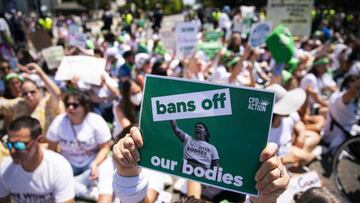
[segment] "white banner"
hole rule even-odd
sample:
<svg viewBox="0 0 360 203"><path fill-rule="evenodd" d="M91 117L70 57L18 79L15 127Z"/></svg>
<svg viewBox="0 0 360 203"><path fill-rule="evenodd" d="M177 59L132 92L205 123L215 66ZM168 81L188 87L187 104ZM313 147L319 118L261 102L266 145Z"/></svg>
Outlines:
<svg viewBox="0 0 360 203"><path fill-rule="evenodd" d="M252 47L256 47L260 46L264 43L267 36L271 31L271 23L269 22L260 22L253 25L251 30L249 40L250 44Z"/></svg>
<svg viewBox="0 0 360 203"><path fill-rule="evenodd" d="M86 82L91 84L100 85L101 81L101 76L105 69L106 60L102 58L98 58L89 56L82 56L65 56L62 60L55 77L56 80L71 80L74 76L78 76L82 80Z"/></svg>
<svg viewBox="0 0 360 203"><path fill-rule="evenodd" d="M199 28L198 24L194 22L182 22L176 24L176 55L178 59L182 59L192 54L197 42L197 35Z"/></svg>
<svg viewBox="0 0 360 203"><path fill-rule="evenodd" d="M288 187L278 198L277 201L279 203L292 203L293 198L294 194L298 192L305 191L310 188L315 187L321 187L321 181L316 171L312 171L307 173L299 175L294 175L296 176L291 177Z"/></svg>
<svg viewBox="0 0 360 203"><path fill-rule="evenodd" d="M273 28L280 24L283 24L289 28L293 35L301 37L305 37L310 35L311 31L311 13L314 4L314 0L268 0L267 11L267 19L272 22Z"/></svg>
<svg viewBox="0 0 360 203"><path fill-rule="evenodd" d="M152 97L151 100L152 107L153 121L160 121L193 118L208 117L224 115L231 115L232 113L230 94L229 89L220 89L216 90L198 92L173 95L158 97Z"/></svg>
<svg viewBox="0 0 360 203"><path fill-rule="evenodd" d="M64 56L64 48L61 46L51 46L53 47L46 48L42 50L42 54L46 62L49 69L54 69L58 67L61 61Z"/></svg>

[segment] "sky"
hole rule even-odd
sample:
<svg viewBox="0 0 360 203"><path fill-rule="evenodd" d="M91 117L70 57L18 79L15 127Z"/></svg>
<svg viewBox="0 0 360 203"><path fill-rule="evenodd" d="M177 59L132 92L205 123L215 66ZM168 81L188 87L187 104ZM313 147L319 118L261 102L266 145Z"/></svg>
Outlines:
<svg viewBox="0 0 360 203"><path fill-rule="evenodd" d="M183 3L186 4L194 4L195 2L195 0L183 0Z"/></svg>

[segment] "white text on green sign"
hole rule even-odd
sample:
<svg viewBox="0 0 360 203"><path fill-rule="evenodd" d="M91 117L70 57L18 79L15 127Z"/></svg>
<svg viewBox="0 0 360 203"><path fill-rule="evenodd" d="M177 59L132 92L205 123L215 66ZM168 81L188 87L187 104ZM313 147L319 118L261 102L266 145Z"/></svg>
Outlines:
<svg viewBox="0 0 360 203"><path fill-rule="evenodd" d="M151 97L153 120L155 121L161 121L192 118L207 117L229 115L233 114L232 113L230 93L228 88L222 89L189 93L173 95L158 97Z"/></svg>

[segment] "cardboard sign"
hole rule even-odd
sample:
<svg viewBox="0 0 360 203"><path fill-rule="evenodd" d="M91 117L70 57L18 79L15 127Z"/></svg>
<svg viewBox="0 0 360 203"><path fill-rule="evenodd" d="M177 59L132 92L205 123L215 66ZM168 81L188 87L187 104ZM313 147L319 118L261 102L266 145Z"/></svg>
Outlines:
<svg viewBox="0 0 360 203"><path fill-rule="evenodd" d="M64 50L62 46L53 46L42 50L42 54L46 62L49 69L54 69L58 67L61 61L64 56Z"/></svg>
<svg viewBox="0 0 360 203"><path fill-rule="evenodd" d="M315 187L321 187L321 181L316 171L312 171L307 173L299 175L294 175L296 176L291 177L287 190L286 190L278 197L277 202L280 203L292 203L293 197L297 192L305 191L310 188Z"/></svg>
<svg viewBox="0 0 360 203"><path fill-rule="evenodd" d="M182 22L176 24L176 55L178 59L182 59L192 54L193 51L197 42L197 35L199 28L198 24L194 22Z"/></svg>
<svg viewBox="0 0 360 203"><path fill-rule="evenodd" d="M250 44L252 47L256 47L260 46L264 43L267 36L271 31L271 23L269 22L260 22L253 25L251 30L249 40Z"/></svg>
<svg viewBox="0 0 360 203"><path fill-rule="evenodd" d="M51 37L50 39L49 33L45 30L41 28L39 28L34 32L30 32L29 35L31 41L37 51L40 51L45 48L52 46Z"/></svg>
<svg viewBox="0 0 360 203"><path fill-rule="evenodd" d="M267 142L272 115L272 110L274 98L274 93L261 90L191 81L177 78L164 77L148 75L145 81L145 86L140 118L140 127L143 137L144 145L140 152L141 156L140 165L147 168L171 174L228 190L253 195L259 195L255 187L255 174L260 165L259 157Z"/></svg>
<svg viewBox="0 0 360 203"><path fill-rule="evenodd" d="M80 79L88 83L96 85L100 85L101 81L101 76L105 69L106 60L105 59L88 56L84 56L78 55L80 56L65 56L62 60L55 77L56 80L70 80L74 77L79 75Z"/></svg>
<svg viewBox="0 0 360 203"><path fill-rule="evenodd" d="M279 24L283 24L290 29L293 34L300 37L306 37L310 36L312 19L311 18L311 12L313 8L314 0L304 0L300 1L296 0L269 0L267 6L267 12L268 18L272 23L274 27L278 26Z"/></svg>

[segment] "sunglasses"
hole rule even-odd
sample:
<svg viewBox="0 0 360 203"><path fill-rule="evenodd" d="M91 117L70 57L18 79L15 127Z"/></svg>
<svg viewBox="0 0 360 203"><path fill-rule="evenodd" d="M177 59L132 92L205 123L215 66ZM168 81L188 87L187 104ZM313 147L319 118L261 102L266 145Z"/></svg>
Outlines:
<svg viewBox="0 0 360 203"><path fill-rule="evenodd" d="M72 103L70 102L66 102L65 105L66 108L69 108L71 106L74 108L72 109L77 109L80 105L80 104L76 102Z"/></svg>
<svg viewBox="0 0 360 203"><path fill-rule="evenodd" d="M27 142L10 142L8 141L4 142L5 149L6 147L9 151L10 150L14 148L17 151L24 151L27 147L33 140L31 140Z"/></svg>
<svg viewBox="0 0 360 203"><path fill-rule="evenodd" d="M23 97L29 96L27 95L29 94L33 95L36 94L36 90L30 90L32 91L22 92L21 95Z"/></svg>

